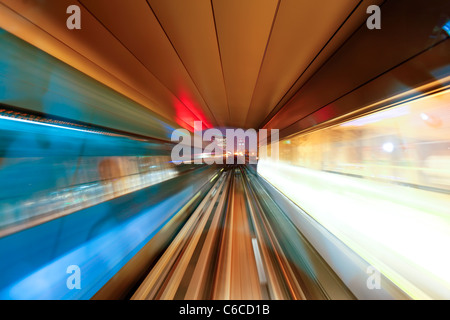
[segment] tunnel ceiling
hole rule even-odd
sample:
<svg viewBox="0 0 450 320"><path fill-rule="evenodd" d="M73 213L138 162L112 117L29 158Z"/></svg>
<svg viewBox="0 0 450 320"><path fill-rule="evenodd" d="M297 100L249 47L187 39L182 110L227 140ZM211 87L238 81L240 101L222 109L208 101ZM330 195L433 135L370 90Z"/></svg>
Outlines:
<svg viewBox="0 0 450 320"><path fill-rule="evenodd" d="M319 1L301 0L132 0L0 0L0 27L8 31L164 117L174 126L192 129L194 120L202 120L206 127L279 128L281 138L322 125L372 106L382 108L378 103L445 76L448 64L449 35L442 29L450 4L447 0L434 0L433 6L422 0L323 0ZM367 7L373 4L382 5L382 30L370 30L366 27ZM75 4L81 8L81 30L70 30L65 26L68 18L67 7Z"/></svg>
<svg viewBox="0 0 450 320"><path fill-rule="evenodd" d="M361 22L365 14L364 10L355 10L360 0L325 0L319 1L277 0L198 0L194 1L178 0L135 0L131 1L115 0L32 0L26 1L0 0L2 27L165 117L185 127L191 127L193 120L202 120L209 126L224 126L248 128L258 128L266 122L273 111L283 106L295 93L298 88L335 50ZM66 27L67 7L74 4L81 8L81 30L70 30Z"/></svg>

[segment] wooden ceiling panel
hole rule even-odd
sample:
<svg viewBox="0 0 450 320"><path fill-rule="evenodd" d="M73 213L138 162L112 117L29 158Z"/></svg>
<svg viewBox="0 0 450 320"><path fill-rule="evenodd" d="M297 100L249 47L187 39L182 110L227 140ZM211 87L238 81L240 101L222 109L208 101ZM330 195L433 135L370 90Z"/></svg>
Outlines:
<svg viewBox="0 0 450 320"><path fill-rule="evenodd" d="M154 11L165 31L176 50L186 68L206 102L214 114L219 126L223 126L230 121L228 106L216 33L214 17L210 0L199 0L195 1L175 0L168 1L152 0L148 0L149 4Z"/></svg>
<svg viewBox="0 0 450 320"><path fill-rule="evenodd" d="M180 109L179 103L184 104L200 120L211 125L213 116L193 82L160 24L146 0L133 0L133 5L126 1L120 0L80 0L90 12L99 19L106 28L112 32L115 36L145 67L151 73L179 99L173 103L176 110Z"/></svg>
<svg viewBox="0 0 450 320"><path fill-rule="evenodd" d="M227 94L231 115L230 126L239 127L245 127L245 120L251 101L271 29L276 13L278 1L274 0L229 0L225 1L219 0L213 0L213 7L221 56Z"/></svg>
<svg viewBox="0 0 450 320"><path fill-rule="evenodd" d="M171 108L173 97L168 90L133 57L131 53L110 34L90 13L83 9L79 2L71 0L43 1L28 1L2 0L2 4L31 23L25 28L16 28L10 26L9 30L17 36L26 40L28 31L37 27L55 39L62 45L73 49L74 53L68 56L63 49L53 50L57 48L49 42L32 42L36 46L52 55L81 70L90 76L118 91L168 119L176 119L175 108ZM82 12L82 28L78 30L69 30L66 26L67 15L66 10L68 6L73 4L81 6ZM80 60L77 55L84 57Z"/></svg>
<svg viewBox="0 0 450 320"><path fill-rule="evenodd" d="M309 65L359 2L358 0L328 0L312 1L282 0L280 5L267 50L246 120L246 127L257 127L278 103Z"/></svg>
<svg viewBox="0 0 450 320"><path fill-rule="evenodd" d="M67 50L54 50L55 46L28 40L42 49L163 116L183 126L195 120L201 120L213 126L256 128L265 123L293 97L299 89L354 30L359 25L346 18L359 3L371 2L376 0L322 0L318 1L302 0L145 0L30 0L26 1L10 0L0 0L18 16L22 17L60 43L59 48L66 47L73 50L72 59L68 57ZM82 8L82 30L68 30L66 26L66 7L75 4ZM26 39L23 29L18 36ZM366 15L361 5L360 16ZM335 34L345 20L345 25Z"/></svg>
<svg viewBox="0 0 450 320"><path fill-rule="evenodd" d="M419 0L414 1L414 5L405 5L411 0L385 1L382 6L382 28L378 30L369 30L365 25L367 2L363 3L360 7L365 18L360 26L337 52L327 61L320 68L265 125L266 128L300 128L295 123L303 123L301 128L310 127L342 115L343 108L340 102L352 97L358 97L345 107L348 113L353 107L353 111L386 99L391 95L397 95L406 88L410 89L428 82L433 77L430 70L437 71L420 63L414 66L413 58L431 50L440 41L448 40L448 36L439 26L443 23L442 12L449 12L450 6L448 1L443 0L435 1L432 6ZM377 89L369 86L370 83L376 83L375 80L386 74L391 74L384 78L384 85ZM404 65L411 61L410 71L402 73L400 66ZM436 62L442 60L439 53L435 53ZM372 88L370 91L364 91L366 87ZM352 17L361 15L356 12Z"/></svg>

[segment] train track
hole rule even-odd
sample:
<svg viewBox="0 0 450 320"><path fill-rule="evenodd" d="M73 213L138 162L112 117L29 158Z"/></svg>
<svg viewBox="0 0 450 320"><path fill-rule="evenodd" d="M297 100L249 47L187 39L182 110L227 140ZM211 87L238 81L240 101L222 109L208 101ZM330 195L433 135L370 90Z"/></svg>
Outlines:
<svg viewBox="0 0 450 320"><path fill-rule="evenodd" d="M214 299L219 300L302 299L325 299L330 298L308 267L308 263L301 265L289 256L300 253L292 249L292 244L281 243L278 229L273 227L274 220L266 212L275 210L267 209L269 199L262 199L261 188L244 166L229 166L222 170L219 178L199 205L184 226L135 292L131 299L139 300L154 299L169 300L173 299L206 300ZM299 234L297 240L303 241L302 247L309 247ZM351 294L342 287L346 297L352 298ZM292 225L280 226L288 230Z"/></svg>

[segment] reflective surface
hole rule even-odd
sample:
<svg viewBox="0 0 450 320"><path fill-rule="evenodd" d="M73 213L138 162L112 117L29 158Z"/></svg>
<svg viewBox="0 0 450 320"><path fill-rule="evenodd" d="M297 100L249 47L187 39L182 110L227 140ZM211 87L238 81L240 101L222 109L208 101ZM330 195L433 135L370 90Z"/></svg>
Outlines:
<svg viewBox="0 0 450 320"><path fill-rule="evenodd" d="M179 173L170 161L167 146L150 141L141 141L122 135L93 128L60 121L28 115L24 113L1 109L0 114L1 138L0 185L2 191L0 201L0 236L30 225L53 219L149 186L174 177Z"/></svg>
<svg viewBox="0 0 450 320"><path fill-rule="evenodd" d="M332 233L414 298L449 298L450 280L447 271L450 261L446 252L450 242L450 117L448 106L450 102L449 89L427 96L329 128L280 141L280 151L279 160L269 157L259 160L258 172Z"/></svg>
<svg viewBox="0 0 450 320"><path fill-rule="evenodd" d="M244 166L229 166L220 171L220 177L161 258L157 262L133 296L132 299L180 299L195 300L199 299L238 300L287 299L303 300L308 299L351 299L355 298L327 264L294 226L271 198L254 171Z"/></svg>

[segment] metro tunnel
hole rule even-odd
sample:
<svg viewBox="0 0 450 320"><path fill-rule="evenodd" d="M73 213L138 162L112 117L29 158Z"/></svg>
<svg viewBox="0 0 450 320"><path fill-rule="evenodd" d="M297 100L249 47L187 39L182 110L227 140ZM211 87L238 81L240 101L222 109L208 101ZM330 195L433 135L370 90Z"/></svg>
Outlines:
<svg viewBox="0 0 450 320"><path fill-rule="evenodd" d="M450 2L446 0L164 0L0 0L0 300L450 300Z"/></svg>

